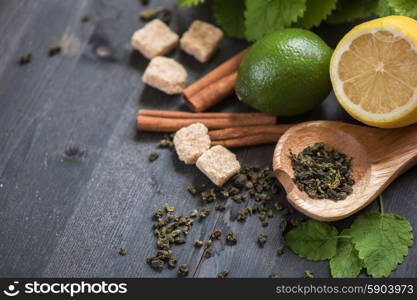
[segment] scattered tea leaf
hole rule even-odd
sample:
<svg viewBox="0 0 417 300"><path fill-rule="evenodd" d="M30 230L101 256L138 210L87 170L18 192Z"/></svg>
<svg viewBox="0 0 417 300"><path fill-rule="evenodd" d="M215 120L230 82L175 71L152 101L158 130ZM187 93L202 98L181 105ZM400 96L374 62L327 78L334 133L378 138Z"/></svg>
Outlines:
<svg viewBox="0 0 417 300"><path fill-rule="evenodd" d="M80 20L82 23L89 22L91 19L92 18L88 15L83 15L80 19Z"/></svg>
<svg viewBox="0 0 417 300"><path fill-rule="evenodd" d="M212 240L219 240L221 236L222 232L221 230L217 229L218 230L214 230L211 235L210 238Z"/></svg>
<svg viewBox="0 0 417 300"><path fill-rule="evenodd" d="M305 270L304 273L304 278L314 278L314 273L310 270Z"/></svg>
<svg viewBox="0 0 417 300"><path fill-rule="evenodd" d="M221 272L219 274L218 272L217 278L226 278L228 276L229 272L230 271L226 270Z"/></svg>
<svg viewBox="0 0 417 300"><path fill-rule="evenodd" d="M213 249L211 248L206 248L204 252L205 259L206 258L210 258L214 253Z"/></svg>
<svg viewBox="0 0 417 300"><path fill-rule="evenodd" d="M204 243L202 242L204 241L199 240L195 240L193 244L194 246L198 248L202 247Z"/></svg>
<svg viewBox="0 0 417 300"><path fill-rule="evenodd" d="M154 161L159 158L159 154L155 152L152 152L149 156L149 161L153 162Z"/></svg>
<svg viewBox="0 0 417 300"><path fill-rule="evenodd" d="M32 55L31 53L27 53L27 54L21 56L19 61L20 65L30 64L28 63L30 63L32 59Z"/></svg>
<svg viewBox="0 0 417 300"><path fill-rule="evenodd" d="M226 239L226 243L230 245L235 245L237 242L237 238L235 233L231 232L229 232L228 234L227 232Z"/></svg>
<svg viewBox="0 0 417 300"><path fill-rule="evenodd" d="M55 45L54 45L49 48L48 55L51 57L60 53L62 49L61 45L57 44Z"/></svg>
<svg viewBox="0 0 417 300"><path fill-rule="evenodd" d="M188 276L189 272L189 269L187 265L185 264L180 264L178 270L178 275L183 277Z"/></svg>
<svg viewBox="0 0 417 300"><path fill-rule="evenodd" d="M267 242L267 238L268 236L266 234L262 233L261 232L258 236L258 237L257 241L259 246L262 248L265 244Z"/></svg>

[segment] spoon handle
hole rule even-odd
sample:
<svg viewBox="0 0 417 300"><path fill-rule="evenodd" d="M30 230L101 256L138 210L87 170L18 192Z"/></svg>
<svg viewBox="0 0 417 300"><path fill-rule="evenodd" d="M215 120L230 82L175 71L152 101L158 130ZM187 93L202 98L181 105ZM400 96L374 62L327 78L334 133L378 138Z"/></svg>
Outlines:
<svg viewBox="0 0 417 300"><path fill-rule="evenodd" d="M395 171L393 175L394 178L398 177L401 174L417 164L417 124L409 127L397 129L389 130L390 132L387 136L381 139L379 144L384 148L380 150L385 152L385 157L381 160L381 164L391 168Z"/></svg>

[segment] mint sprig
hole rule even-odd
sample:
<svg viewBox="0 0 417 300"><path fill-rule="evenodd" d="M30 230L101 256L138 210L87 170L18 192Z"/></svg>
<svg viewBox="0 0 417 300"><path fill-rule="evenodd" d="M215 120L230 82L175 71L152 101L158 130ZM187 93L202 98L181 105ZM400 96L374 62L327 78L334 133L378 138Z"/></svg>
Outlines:
<svg viewBox="0 0 417 300"><path fill-rule="evenodd" d="M313 261L325 259L330 259L330 272L333 277L354 277L358 276L362 268L365 268L368 274L374 277L387 277L397 266L403 262L404 257L408 255L409 247L413 246L413 228L405 218L391 213L385 214L383 210L383 203L381 197L381 212L367 212L357 217L350 228L343 230L340 235L334 226L327 223L311 220L301 224L289 232L286 237L287 244L291 250L299 256Z"/></svg>
<svg viewBox="0 0 417 300"><path fill-rule="evenodd" d="M306 5L306 10L303 17L299 18L297 22L294 25L294 27L298 27L309 28L317 26L330 15L332 11L336 8L337 0L319 0L321 1L313 0L307 0Z"/></svg>
<svg viewBox="0 0 417 300"><path fill-rule="evenodd" d="M357 19L361 19L369 17L375 13L378 5L379 0L338 0L336 8L330 16L325 20L330 23L336 24L348 22L351 22Z"/></svg>
<svg viewBox="0 0 417 300"><path fill-rule="evenodd" d="M289 246L298 256L315 261L329 259L336 255L337 241L338 232L335 227L326 223L314 220L309 220L301 224L289 232L286 237L287 242Z"/></svg>
<svg viewBox="0 0 417 300"><path fill-rule="evenodd" d="M289 27L296 27L309 28L320 25L324 21L335 24L349 22L374 16L402 15L417 18L417 1L413 0L290 0L213 0L213 7L214 16L217 24L221 26L230 37L243 38L254 41L273 31ZM205 0L177 0L180 7L191 7L205 2Z"/></svg>
<svg viewBox="0 0 417 300"><path fill-rule="evenodd" d="M288 27L300 17L303 16L306 6L306 0L270 0L266 1L252 0L246 0L245 23L246 31L245 35L248 40L257 40L270 33L283 28Z"/></svg>
<svg viewBox="0 0 417 300"><path fill-rule="evenodd" d="M359 216L354 222L351 227L352 242L355 248L358 252L358 257L363 261L368 273L374 277L387 277L395 269L397 265L403 262L403 258L408 254L408 248L412 246L413 242L412 228L409 222L402 217L394 214L383 214L375 212L369 212Z"/></svg>
<svg viewBox="0 0 417 300"><path fill-rule="evenodd" d="M358 276L363 267L363 263L359 257L357 251L354 247L351 236L351 231L348 229L346 229L341 232L341 236L338 240L336 255L330 259L329 264L330 268L331 276L335 278L354 278Z"/></svg>
<svg viewBox="0 0 417 300"><path fill-rule="evenodd" d="M213 8L214 16L216 21L224 30L228 35L232 37L241 39L245 38L245 24L244 13L246 6L244 0L213 0Z"/></svg>

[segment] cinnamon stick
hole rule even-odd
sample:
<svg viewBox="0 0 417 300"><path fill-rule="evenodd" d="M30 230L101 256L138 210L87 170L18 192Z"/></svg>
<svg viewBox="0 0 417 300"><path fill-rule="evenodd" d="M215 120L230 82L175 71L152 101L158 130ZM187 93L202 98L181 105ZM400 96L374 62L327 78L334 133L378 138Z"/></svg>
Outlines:
<svg viewBox="0 0 417 300"><path fill-rule="evenodd" d="M245 49L223 63L217 67L197 81L187 87L183 90L183 94L187 97L190 97L197 93L207 86L227 75L233 73L238 70L241 61L246 53L248 49Z"/></svg>
<svg viewBox="0 0 417 300"><path fill-rule="evenodd" d="M283 124L279 125L274 125L254 126L250 126L230 128L209 131L210 140L215 141L237 139L249 136L266 136L270 135L279 136L283 134L291 125L287 124Z"/></svg>
<svg viewBox="0 0 417 300"><path fill-rule="evenodd" d="M233 93L236 83L238 74L235 72L228 75L208 85L200 91L190 97L184 95L185 101L186 99L188 105L193 111L197 112L201 112L206 110L210 108Z"/></svg>
<svg viewBox="0 0 417 300"><path fill-rule="evenodd" d="M197 122L202 123L210 129L219 129L235 127L259 125L271 125L276 123L276 117L261 113L247 113L243 114L237 113L230 113L229 116L221 117L213 117L213 115L206 117L199 115L195 117L189 117L183 118L150 116L141 114L139 110L137 117L137 129L145 131L166 132L173 132Z"/></svg>
<svg viewBox="0 0 417 300"><path fill-rule="evenodd" d="M192 110L196 112L201 112L206 110L225 98L233 92L237 77L237 73L240 63L247 51L247 49L245 49L210 72L183 90L183 96Z"/></svg>
<svg viewBox="0 0 417 300"><path fill-rule="evenodd" d="M284 125L274 125L252 126L243 127L229 128L218 130L209 131L209 135L213 145L221 145L230 148L250 146L255 145L276 143L280 137L291 125L282 124Z"/></svg>
<svg viewBox="0 0 417 300"><path fill-rule="evenodd" d="M253 135L237 138L236 138L221 140L212 141L211 144L212 146L217 145L221 145L227 148L233 148L251 146L265 144L276 144L279 139L281 135L282 134L272 134L268 135Z"/></svg>
<svg viewBox="0 0 417 300"><path fill-rule="evenodd" d="M199 118L204 119L208 119L231 118L244 118L242 119L256 117L266 118L266 119L271 122L277 118L268 114L262 113L231 113L223 112L225 113L217 112L211 113L207 112L203 113L197 113L180 111L162 110L154 110L140 109L138 111L138 115L145 116L157 117L162 118L188 119L195 119ZM274 124L275 122L271 123Z"/></svg>

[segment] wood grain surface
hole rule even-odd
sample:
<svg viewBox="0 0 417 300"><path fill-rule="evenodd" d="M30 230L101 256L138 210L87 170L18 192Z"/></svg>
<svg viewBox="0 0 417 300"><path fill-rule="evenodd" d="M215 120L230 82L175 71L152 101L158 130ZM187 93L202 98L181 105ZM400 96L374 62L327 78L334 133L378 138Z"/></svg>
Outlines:
<svg viewBox="0 0 417 300"><path fill-rule="evenodd" d="M137 132L135 128L136 113L139 108L188 110L180 96L168 96L142 84L141 76L148 61L130 47L131 34L144 24L137 18L142 6L138 0L77 0L65 1L43 0L0 0L0 277L54 276L59 277L176 277L175 270L154 271L145 262L145 258L155 252L151 216L153 211L167 203L176 207L178 213L187 214L194 208L201 208L200 200L191 196L186 189L188 184L210 183L196 168L179 162L175 153L165 149L155 149L162 134ZM289 249L279 258L274 251L283 241L279 233L280 215L274 218L266 228L262 228L257 217L251 217L243 224L232 220L240 205L229 202L225 213L214 212L204 221L193 226L186 245L175 247L174 252L178 262L189 264L191 277L214 277L221 271L228 269L231 277L266 277L273 272L285 277L301 277L305 269L310 269L319 277L329 277L328 262L310 262L297 257ZM417 229L417 169L413 168L395 181L385 192L385 211L405 216ZM178 49L168 54L183 64L189 72L189 83L249 45L245 42L225 38L209 64L202 64ZM213 23L210 5L189 9L179 9L173 1L152 0L149 7L166 6L173 10L172 29L181 35L195 18ZM314 111L294 119L281 119L283 123L323 119L353 122L337 103L332 93L323 104ZM223 241L215 243L215 255L208 259L202 258L202 250L192 247L193 239L207 239L213 229L236 232L239 242L235 247L225 246ZM274 145L233 150L243 165L271 166ZM402 264L392 273L392 277L417 277L417 247L413 246ZM333 48L341 36L353 25L333 26L324 25L316 30ZM252 112L250 108L231 97L211 111ZM48 47L59 42L65 47L61 54L48 58ZM70 147L79 147L83 153L79 157L67 158L64 151ZM268 234L269 240L262 250L255 241L260 231ZM32 63L19 66L19 57L29 52L33 54ZM147 158L152 151L159 152L160 158L150 164ZM334 223L340 227L350 224L354 217ZM92 17L90 22L82 23L79 18L86 13ZM120 247L126 248L128 253L124 257L117 254ZM288 206L282 189L278 196L281 202ZM379 209L374 203L365 209Z"/></svg>

